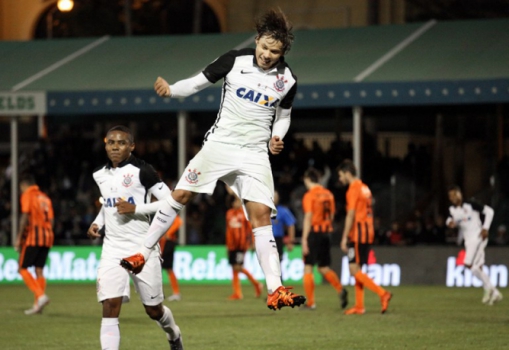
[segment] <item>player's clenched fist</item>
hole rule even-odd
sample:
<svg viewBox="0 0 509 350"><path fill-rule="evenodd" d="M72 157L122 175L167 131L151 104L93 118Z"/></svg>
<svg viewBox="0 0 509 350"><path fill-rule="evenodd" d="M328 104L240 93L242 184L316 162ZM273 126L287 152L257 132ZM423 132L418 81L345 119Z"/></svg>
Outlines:
<svg viewBox="0 0 509 350"><path fill-rule="evenodd" d="M170 96L170 90L169 85L167 81L161 77L158 77L154 85L154 88L156 92L159 96L164 97Z"/></svg>
<svg viewBox="0 0 509 350"><path fill-rule="evenodd" d="M99 232L99 227L96 223L92 223L90 227L87 232L87 236L92 239L95 239L100 237L101 236Z"/></svg>
<svg viewBox="0 0 509 350"><path fill-rule="evenodd" d="M270 152L274 155L278 155L282 151L284 147L284 143L282 139L278 136L274 136L270 139L269 144L269 148Z"/></svg>

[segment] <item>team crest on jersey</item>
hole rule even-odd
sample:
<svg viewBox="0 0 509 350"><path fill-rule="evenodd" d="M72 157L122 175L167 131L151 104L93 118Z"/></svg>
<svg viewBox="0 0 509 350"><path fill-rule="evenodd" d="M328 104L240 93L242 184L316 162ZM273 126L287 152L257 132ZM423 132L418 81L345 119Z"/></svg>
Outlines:
<svg viewBox="0 0 509 350"><path fill-rule="evenodd" d="M127 188L128 187L130 187L133 183L133 175L131 174L125 174L124 177L124 181L123 179L122 185Z"/></svg>
<svg viewBox="0 0 509 350"><path fill-rule="evenodd" d="M284 90L285 88L285 83L289 82L283 78L285 77L277 75L276 77L277 79L275 83L274 84L274 88L278 91L280 92Z"/></svg>
<svg viewBox="0 0 509 350"><path fill-rule="evenodd" d="M195 169L188 169L188 175L187 173L186 180L191 184L196 184L198 181L198 176L202 174Z"/></svg>

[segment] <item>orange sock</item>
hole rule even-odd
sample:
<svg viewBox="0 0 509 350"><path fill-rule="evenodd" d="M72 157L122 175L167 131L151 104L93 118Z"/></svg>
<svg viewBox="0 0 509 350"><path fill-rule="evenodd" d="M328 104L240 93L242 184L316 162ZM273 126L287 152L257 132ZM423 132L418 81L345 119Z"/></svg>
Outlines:
<svg viewBox="0 0 509 350"><path fill-rule="evenodd" d="M386 291L381 287L376 284L370 277L361 271L359 271L354 275L355 279L359 281L366 287L375 293L382 297Z"/></svg>
<svg viewBox="0 0 509 350"><path fill-rule="evenodd" d="M362 283L358 280L356 278L355 283L355 306L353 306L360 309L364 309L364 287Z"/></svg>
<svg viewBox="0 0 509 350"><path fill-rule="evenodd" d="M45 295L46 284L46 280L43 276L41 277L37 277L37 282L40 287Z"/></svg>
<svg viewBox="0 0 509 350"><path fill-rule="evenodd" d="M333 270L329 270L324 276L324 277L329 283L338 293L341 292L342 288L342 287L341 283L337 275Z"/></svg>
<svg viewBox="0 0 509 350"><path fill-rule="evenodd" d="M238 271L233 270L233 275L232 284L234 295L241 296L242 296L242 293L240 283L239 275Z"/></svg>
<svg viewBox="0 0 509 350"><path fill-rule="evenodd" d="M27 269L21 269L19 272L22 277L24 282L29 289L33 292L36 298L38 298L44 294L44 292L32 275Z"/></svg>
<svg viewBox="0 0 509 350"><path fill-rule="evenodd" d="M252 284L253 286L257 287L259 282L258 282L250 272L244 268L243 269L242 267L241 272L246 275L249 280Z"/></svg>
<svg viewBox="0 0 509 350"><path fill-rule="evenodd" d="M173 294L180 294L179 286L178 281L173 270L168 270L168 275L173 292Z"/></svg>
<svg viewBox="0 0 509 350"><path fill-rule="evenodd" d="M315 293L314 275L311 273L305 273L303 277L303 283L306 296L307 300L307 305L312 307L315 303Z"/></svg>

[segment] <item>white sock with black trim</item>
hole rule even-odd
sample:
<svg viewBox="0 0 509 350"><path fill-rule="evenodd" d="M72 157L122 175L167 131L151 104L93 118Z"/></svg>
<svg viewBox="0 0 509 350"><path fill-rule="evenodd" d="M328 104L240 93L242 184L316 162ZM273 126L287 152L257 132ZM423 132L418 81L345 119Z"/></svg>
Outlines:
<svg viewBox="0 0 509 350"><path fill-rule="evenodd" d="M152 248L158 243L160 239L167 231L175 219L178 213L184 206L173 199L173 197L169 196L163 200L156 213L149 228L145 239L141 249L141 252L147 260Z"/></svg>
<svg viewBox="0 0 509 350"><path fill-rule="evenodd" d="M471 268L471 270L472 274L483 282L483 286L485 290L489 291L493 289L494 289L494 287L488 275L483 271L482 267L475 266Z"/></svg>
<svg viewBox="0 0 509 350"><path fill-rule="evenodd" d="M273 234L271 224L253 229L253 233L255 238L255 245L257 257L260 265L265 275L268 294L272 294L277 288L281 286L281 268L277 248Z"/></svg>
<svg viewBox="0 0 509 350"><path fill-rule="evenodd" d="M160 320L155 322L167 333L167 336L168 340L175 340L179 338L181 333L179 328L176 324L173 315L171 311L167 306L163 306L164 310L164 313Z"/></svg>

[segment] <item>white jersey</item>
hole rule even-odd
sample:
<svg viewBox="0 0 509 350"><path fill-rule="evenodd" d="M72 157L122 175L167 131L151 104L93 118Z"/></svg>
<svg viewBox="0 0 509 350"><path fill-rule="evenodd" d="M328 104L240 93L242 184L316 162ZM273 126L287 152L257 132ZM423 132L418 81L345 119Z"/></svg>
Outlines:
<svg viewBox="0 0 509 350"><path fill-rule="evenodd" d="M113 168L110 162L104 166L94 171L93 177L99 187L103 200L103 206L100 213L94 221L100 227L105 226L102 254L110 258L119 259L132 255L138 252L148 230L150 224L148 215L138 214L119 214L115 206L118 197L132 204L139 205L150 202L152 194L158 199L170 195L170 190L161 180L152 166L131 155L128 159L120 163L117 167Z"/></svg>
<svg viewBox="0 0 509 350"><path fill-rule="evenodd" d="M234 144L254 151L267 153L267 148L271 135L271 130L277 107L285 109L291 109L297 88L297 80L282 56L280 62L272 69L265 71L258 67L255 56L255 50L251 48L239 50L233 50L221 56L204 69L203 74L212 84L224 78L221 103L216 121L205 135L204 142L210 141Z"/></svg>
<svg viewBox="0 0 509 350"><path fill-rule="evenodd" d="M494 214L494 212L492 208L486 205L483 205L473 202L464 201L460 206L449 206L449 216L446 221L446 225L453 221L454 221L459 229L459 233L465 241L467 241L480 238L481 229L489 230Z"/></svg>

